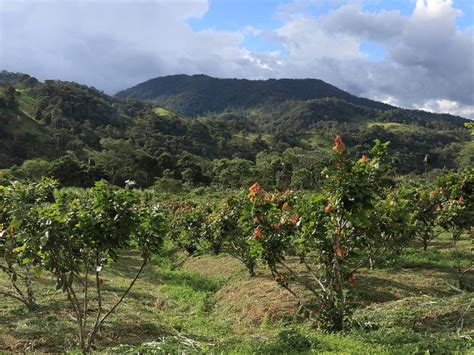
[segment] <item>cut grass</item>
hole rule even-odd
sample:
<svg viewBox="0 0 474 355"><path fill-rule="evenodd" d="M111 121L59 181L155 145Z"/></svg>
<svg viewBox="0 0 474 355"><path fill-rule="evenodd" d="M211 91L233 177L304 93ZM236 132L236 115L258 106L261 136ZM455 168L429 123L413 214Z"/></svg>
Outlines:
<svg viewBox="0 0 474 355"><path fill-rule="evenodd" d="M125 352L136 353L187 353L192 352L235 353L284 353L307 352L397 354L433 352L431 353L470 352L473 346L474 326L473 293L459 293L447 286L455 277L449 252L443 236L428 252L409 248L403 255L397 265L373 270L362 270L358 275L355 295L358 306L354 316L353 330L337 334L329 334L316 330L314 323L293 317L296 305L269 277L267 269L258 269L258 277L250 278L237 260L227 256L201 256L189 258L183 263L176 264L175 257L171 260L164 256L151 261L125 301L105 325L97 342L98 350L109 353ZM60 352L77 350L77 328L72 318L68 303L63 293L54 290L54 283L46 273L35 283L40 308L28 314L20 304L6 298L0 298L0 351L23 351ZM109 270L104 272L104 295L107 308L126 287L139 264L138 253L130 252ZM5 275L0 274L0 283L6 284ZM463 241L462 245L466 252L469 245Z"/></svg>

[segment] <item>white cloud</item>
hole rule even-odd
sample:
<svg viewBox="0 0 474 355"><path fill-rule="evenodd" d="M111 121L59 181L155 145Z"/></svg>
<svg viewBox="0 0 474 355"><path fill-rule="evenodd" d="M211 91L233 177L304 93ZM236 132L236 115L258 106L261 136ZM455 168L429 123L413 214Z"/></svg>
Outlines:
<svg viewBox="0 0 474 355"><path fill-rule="evenodd" d="M276 31L277 38L281 43L286 51L289 53L290 61L297 62L302 60L332 58L339 60L349 60L363 57L359 50L359 43L352 35L341 32L330 32L320 25L320 22L313 18L305 16L300 16L292 19Z"/></svg>
<svg viewBox="0 0 474 355"><path fill-rule="evenodd" d="M474 106L468 105L462 105L457 102L452 101L443 99L439 100L427 100L424 104L420 106L416 106L416 108L427 111L432 112L449 112L453 114L465 117L469 117L474 118Z"/></svg>
<svg viewBox="0 0 474 355"><path fill-rule="evenodd" d="M0 46L0 67L10 70L29 73L43 79L60 78L64 80L72 80L96 86L109 92L114 92L155 76L179 73L205 73L224 77L230 75L258 77L267 65L256 59L249 51L240 48L245 38L244 34L237 32L221 32L210 30L195 32L184 20L203 16L208 9L207 0L147 1L113 1L109 0L36 2L32 1L15 2L0 0L1 32L3 37Z"/></svg>
<svg viewBox="0 0 474 355"><path fill-rule="evenodd" d="M413 13L407 17L396 11L363 12L363 0L347 1L337 0L299 0L279 7L276 14L282 25L272 31L262 31L257 23L242 27L243 31L225 32L212 29L195 32L186 21L191 18L200 18L206 14L210 6L207 0L53 0L46 1L20 0L0 0L0 67L9 70L29 73L42 79L53 78L78 81L112 92L122 89L156 76L180 73L203 73L219 77L267 78L272 77L320 78L355 94L415 108L424 108L437 111L442 110L474 117L474 35L472 27L462 30L457 29L455 20L462 12L454 8L451 0L417 0ZM276 42L283 51L254 52L244 47L246 35ZM373 61L360 49L363 42L371 42L386 49L387 55L383 60ZM310 11L312 7L319 8L324 1L330 1L336 10L317 17Z"/></svg>
<svg viewBox="0 0 474 355"><path fill-rule="evenodd" d="M294 16L287 14L286 21L276 32L282 44L289 53L280 75L284 76L289 75L317 77L360 95L376 99L390 97L390 101L406 107L429 107L433 110L447 110L453 113L464 113L474 118L473 112L468 108L474 105L474 35L472 29L458 30L455 23L456 17L463 14L460 10L454 9L450 0L418 0L411 16L403 16L399 11L381 11L377 13L369 13L362 11L362 2L351 2L326 15L318 17L297 11ZM360 45L364 42L372 42L384 47L387 52L387 58L379 61L370 61L367 55L361 52ZM455 102L457 106L427 104L442 101Z"/></svg>

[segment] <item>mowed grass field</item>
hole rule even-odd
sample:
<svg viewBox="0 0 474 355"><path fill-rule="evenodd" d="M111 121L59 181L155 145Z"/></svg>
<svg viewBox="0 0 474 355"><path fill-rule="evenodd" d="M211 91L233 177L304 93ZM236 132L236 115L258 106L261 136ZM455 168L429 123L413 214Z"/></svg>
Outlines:
<svg viewBox="0 0 474 355"><path fill-rule="evenodd" d="M355 291L356 310L352 329L342 333L326 333L317 329L314 323L298 318L294 299L272 281L267 270L259 269L256 277L251 279L238 261L227 255L213 256L205 255L189 257L170 248L161 257L157 257L149 264L125 301L105 325L97 342L97 351L112 353L191 353L198 352L221 353L364 353L383 354L436 353L474 353L474 293L461 292L452 286L456 284L455 264L447 235L432 243L426 253L415 245L408 248L395 264L380 266L372 270L362 269L357 276ZM30 313L16 301L0 295L0 352L54 352L77 351L77 330L70 307L64 294L55 290L54 281L46 272L35 281L38 309ZM114 265L103 273L106 307L116 301L140 265L139 255L130 250ZM463 253L463 262L467 264L472 259L471 242L467 236L460 243ZM0 273L0 285L9 287L5 275ZM474 273L468 277L474 284Z"/></svg>

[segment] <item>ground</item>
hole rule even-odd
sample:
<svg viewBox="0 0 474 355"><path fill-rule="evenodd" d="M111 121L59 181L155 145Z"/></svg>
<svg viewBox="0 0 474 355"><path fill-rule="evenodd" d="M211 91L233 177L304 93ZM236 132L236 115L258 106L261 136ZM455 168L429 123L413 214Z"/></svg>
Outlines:
<svg viewBox="0 0 474 355"><path fill-rule="evenodd" d="M316 329L314 324L297 318L294 300L271 280L266 269L259 269L256 277L251 279L238 261L229 256L199 256L187 257L176 253L172 260L168 256L156 257L148 266L126 300L106 324L97 342L98 350L111 353L122 352L196 352L255 353L324 352L387 353L442 353L453 352L474 353L474 293L458 291L455 286L455 270L448 240L444 236L424 252L417 246L411 247L393 264L371 270L364 269L357 275L356 296L357 308L352 329L340 334L329 334ZM29 314L17 301L0 296L0 351L23 351L58 352L77 350L77 331L66 299L62 291L56 291L51 277L44 272L36 282L39 308ZM105 296L109 305L127 286L131 276L140 267L139 255L130 250L104 276ZM469 253L470 241L466 238L462 243L465 263L473 256ZM8 285L4 274L0 278L0 285ZM470 280L474 282L474 274L469 274Z"/></svg>

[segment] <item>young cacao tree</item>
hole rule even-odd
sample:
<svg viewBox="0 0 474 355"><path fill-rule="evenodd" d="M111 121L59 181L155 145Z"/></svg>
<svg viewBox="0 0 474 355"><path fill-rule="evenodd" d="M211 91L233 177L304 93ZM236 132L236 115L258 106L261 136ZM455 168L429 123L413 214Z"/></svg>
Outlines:
<svg viewBox="0 0 474 355"><path fill-rule="evenodd" d="M255 269L257 265L255 256L251 252L251 240L253 236L253 229L245 222L245 211L248 207L249 203L246 198L239 196L232 196L222 201L218 208L216 223L217 227L215 230L223 241L224 247L227 253L241 261L245 266L248 272L251 277L255 276Z"/></svg>
<svg viewBox="0 0 474 355"><path fill-rule="evenodd" d="M441 231L440 227L438 225L438 217L440 209L441 200L440 195L433 191L432 187L426 184L411 183L400 186L400 193L407 199L411 201L410 205L407 207L411 207L413 221L415 225L415 238L421 242L423 247L423 250L426 251L430 242L438 237Z"/></svg>
<svg viewBox="0 0 474 355"><path fill-rule="evenodd" d="M206 218L208 210L207 206L201 207L189 204L184 204L177 207L174 211L171 223L172 228L169 231L169 236L172 242L176 244L181 250L186 251L189 255L193 255L197 251L199 246L202 241L203 236L206 232L205 228L206 226Z"/></svg>
<svg viewBox="0 0 474 355"><path fill-rule="evenodd" d="M460 289L474 289L473 285L468 284L466 277L467 273L474 268L474 262L471 261L468 265L464 265L462 261L462 254L458 245L460 239L463 233L470 233L471 238L474 238L474 168L469 168L462 171L447 171L437 180L437 189L433 192L440 201L436 208L439 212L438 217L438 221L445 231L451 234L452 244L458 272L458 285Z"/></svg>
<svg viewBox="0 0 474 355"><path fill-rule="evenodd" d="M44 267L55 275L58 288L66 294L74 314L79 330L79 343L82 350L87 353L93 349L94 342L103 324L125 298L139 277L151 255L159 251L166 231L166 221L158 208L145 206L138 198L138 194L129 189L118 189L104 182L99 182L92 188L88 189L84 195L71 200L58 195L56 201L40 210L40 237L29 241L30 246L36 249L42 256ZM140 250L142 261L138 270L118 300L107 308L104 303L103 291L104 286L103 275L106 268L111 262L119 262L119 255L130 248Z"/></svg>
<svg viewBox="0 0 474 355"><path fill-rule="evenodd" d="M21 302L31 311L36 307L36 302L33 288L34 276L41 271L40 259L33 249L28 246L25 241L36 237L38 225L38 207L52 198L56 182L50 179L44 179L37 183L22 183L17 181L7 186L0 186L0 270L7 274L11 285L10 289L0 286L0 293L16 299Z"/></svg>
<svg viewBox="0 0 474 355"><path fill-rule="evenodd" d="M369 261L369 249L374 255L379 251L403 242L401 237L404 233L405 220L396 208L404 208L393 199L387 199L384 175L386 171L382 163L388 144L377 141L371 151L371 158L364 155L359 159L349 158L341 138L337 136L333 149L334 153L330 166L322 171L326 179L321 192L297 204L300 214L292 211L292 201L281 204L278 198L270 197L257 186L250 187L249 199L254 203L249 215L255 222L254 251L270 269L276 281L294 295L299 301L301 306L308 314L316 316L320 325L330 330L338 331L343 329L351 314L350 291L356 283L354 272L362 266L361 257L366 256L365 264ZM301 256L299 265L288 263L288 256L294 249ZM302 285L313 297L305 297L293 284ZM387 210L377 210L386 205L391 208ZM289 217L291 222L285 224Z"/></svg>

